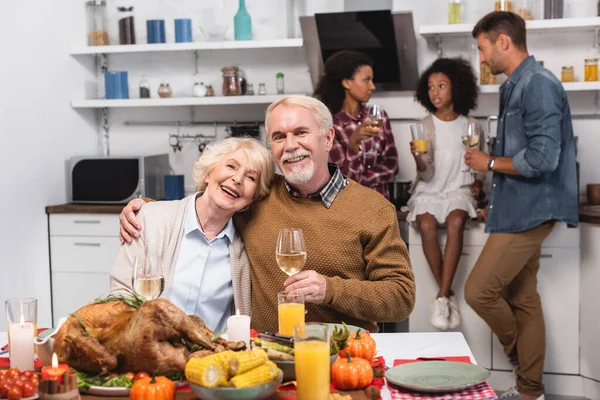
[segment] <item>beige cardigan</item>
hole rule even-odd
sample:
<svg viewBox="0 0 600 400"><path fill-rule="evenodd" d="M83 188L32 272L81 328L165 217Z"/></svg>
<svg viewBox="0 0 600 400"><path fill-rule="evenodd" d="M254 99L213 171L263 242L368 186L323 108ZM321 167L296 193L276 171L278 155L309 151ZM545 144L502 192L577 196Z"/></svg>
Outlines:
<svg viewBox="0 0 600 400"><path fill-rule="evenodd" d="M110 272L110 288L111 294L132 294L132 284L131 280L134 257L143 257L147 255L160 255L165 279L165 289L160 298L168 298L172 286L173 278L182 238L186 211L190 201L195 201L195 194L181 200L175 201L165 201L148 203L138 212L137 217L143 227L138 240L134 240L131 244L125 244L121 246L116 260ZM240 235L236 232L234 242L229 246L234 300L234 309L238 307L242 315L251 315L251 295L250 264Z"/></svg>
<svg viewBox="0 0 600 400"><path fill-rule="evenodd" d="M434 155L435 149L435 129L432 115L428 114L422 121L429 145L427 153L422 154L422 158L427 168L423 171L417 170L417 174L414 179L409 190L409 193L413 194L419 180L430 181L433 177L435 173ZM467 117L469 122L475 122L479 130L480 136L480 143L479 141L480 150L483 150L485 142L485 133L482 127L477 120L471 117ZM477 172L477 180L485 181L486 172Z"/></svg>

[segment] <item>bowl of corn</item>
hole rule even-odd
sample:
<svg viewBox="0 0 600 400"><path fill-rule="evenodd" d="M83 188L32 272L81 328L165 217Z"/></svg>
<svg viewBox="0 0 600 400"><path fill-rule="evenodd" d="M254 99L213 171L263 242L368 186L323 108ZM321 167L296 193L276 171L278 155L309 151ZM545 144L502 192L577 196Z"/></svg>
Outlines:
<svg viewBox="0 0 600 400"><path fill-rule="evenodd" d="M238 400L267 399L275 393L283 380L283 373L276 364L269 360L265 351L261 349L256 349L239 352L226 351L199 358L193 358L188 361L185 368L185 374L192 392L202 400Z"/></svg>

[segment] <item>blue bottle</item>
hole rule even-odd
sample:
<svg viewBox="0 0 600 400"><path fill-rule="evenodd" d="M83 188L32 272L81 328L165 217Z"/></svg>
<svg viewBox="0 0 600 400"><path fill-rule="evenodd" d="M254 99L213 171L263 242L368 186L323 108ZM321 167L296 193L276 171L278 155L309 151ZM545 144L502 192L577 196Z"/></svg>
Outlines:
<svg viewBox="0 0 600 400"><path fill-rule="evenodd" d="M239 8L234 18L234 24L235 40L252 40L252 25L251 18L245 7L245 0L239 0Z"/></svg>

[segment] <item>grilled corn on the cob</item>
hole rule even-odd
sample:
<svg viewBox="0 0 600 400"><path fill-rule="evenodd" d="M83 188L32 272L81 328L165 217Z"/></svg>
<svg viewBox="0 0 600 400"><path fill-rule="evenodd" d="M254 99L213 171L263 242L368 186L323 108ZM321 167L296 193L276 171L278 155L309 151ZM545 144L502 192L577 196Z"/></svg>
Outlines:
<svg viewBox="0 0 600 400"><path fill-rule="evenodd" d="M273 381L278 376L279 372L276 364L270 361L266 361L265 363L242 374L233 377L230 382L231 386L238 388L250 387L267 383Z"/></svg>
<svg viewBox="0 0 600 400"><path fill-rule="evenodd" d="M244 373L265 363L268 359L268 355L264 350L260 349L255 349L246 351L237 352L233 354L229 361L229 376L235 376Z"/></svg>
<svg viewBox="0 0 600 400"><path fill-rule="evenodd" d="M234 351L226 351L199 358L192 358L186 363L185 370L185 376L189 382L205 387L212 388L227 385L230 358L234 355Z"/></svg>

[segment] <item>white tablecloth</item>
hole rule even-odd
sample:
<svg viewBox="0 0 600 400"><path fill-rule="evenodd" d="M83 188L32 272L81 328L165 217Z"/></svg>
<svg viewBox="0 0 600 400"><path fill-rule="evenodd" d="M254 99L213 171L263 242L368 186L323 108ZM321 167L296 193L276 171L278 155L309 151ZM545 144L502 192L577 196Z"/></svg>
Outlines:
<svg viewBox="0 0 600 400"><path fill-rule="evenodd" d="M377 344L379 355L383 356L388 367L392 367L395 359L414 359L420 357L468 356L471 357L472 362L475 363L473 355L462 333L456 332L437 332L435 333L384 333L372 334ZM0 347L7 343L7 336L6 332L0 332ZM391 397L387 388L388 387L384 387L381 394L383 399L390 399ZM5 358L7 354L0 356Z"/></svg>

